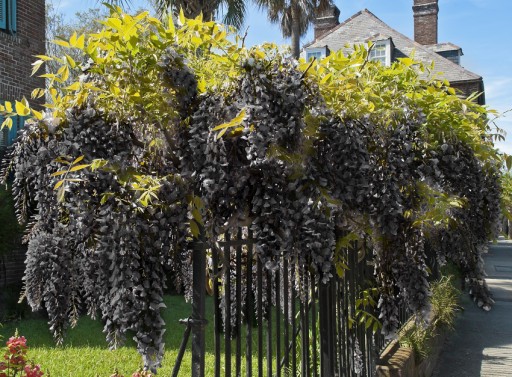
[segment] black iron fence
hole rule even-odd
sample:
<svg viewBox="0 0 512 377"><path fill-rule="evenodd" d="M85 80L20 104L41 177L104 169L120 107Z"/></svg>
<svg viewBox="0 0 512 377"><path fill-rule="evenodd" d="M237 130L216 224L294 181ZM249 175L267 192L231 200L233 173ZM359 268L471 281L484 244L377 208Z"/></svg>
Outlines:
<svg viewBox="0 0 512 377"><path fill-rule="evenodd" d="M377 326L374 310L376 298L372 289L373 271L371 253L364 244L352 243L351 247L341 250L337 257L346 268L333 272L333 277L327 283L323 283L293 260L284 258L275 268L265 268L255 252L253 239L250 230L240 228L236 235L225 234L223 239L213 244L196 241L193 253L193 314L189 319L181 321L186 325L185 334L172 377L178 376L181 362L189 337L192 332L192 377L201 377L205 376L205 326L214 326L214 376L274 376L293 377L298 376L345 377L374 375L378 355L386 343ZM205 297L206 291L213 296L215 310L213 323L205 323ZM402 313L402 321L408 317L405 309Z"/></svg>

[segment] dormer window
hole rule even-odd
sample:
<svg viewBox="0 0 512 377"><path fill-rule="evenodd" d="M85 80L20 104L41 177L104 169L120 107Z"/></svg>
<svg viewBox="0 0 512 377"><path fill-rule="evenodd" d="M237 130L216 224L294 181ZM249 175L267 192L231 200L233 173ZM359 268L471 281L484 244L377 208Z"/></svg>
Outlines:
<svg viewBox="0 0 512 377"><path fill-rule="evenodd" d="M325 45L324 47L312 48L307 48L306 51L306 61L310 61L314 59L319 60L324 58L329 55L329 51Z"/></svg>
<svg viewBox="0 0 512 377"><path fill-rule="evenodd" d="M376 61L380 61L382 65L388 66L391 65L392 45L391 40L389 37L388 39L375 41L370 50L369 55L369 60Z"/></svg>

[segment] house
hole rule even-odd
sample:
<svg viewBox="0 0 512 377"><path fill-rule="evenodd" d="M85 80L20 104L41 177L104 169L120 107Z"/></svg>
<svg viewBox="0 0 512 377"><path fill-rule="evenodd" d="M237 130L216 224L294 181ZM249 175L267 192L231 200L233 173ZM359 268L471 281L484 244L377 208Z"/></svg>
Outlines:
<svg viewBox="0 0 512 377"><path fill-rule="evenodd" d="M414 59L429 65L433 61L436 72L442 72L442 78L448 80L451 86L458 90L462 96L466 97L475 92L483 93L477 98L478 104L485 104L484 85L482 77L464 68L461 64L462 49L453 43L438 43L438 0L413 0L414 30L414 40L400 33L385 23L367 9L362 10L343 22L339 22L339 10L334 4L318 15L315 21L315 28L314 41L304 46L303 54L306 59L325 57L332 51L342 50L349 53L352 49L346 45L373 43L369 58L373 60L380 60L382 64L389 65L398 58L410 57L414 53Z"/></svg>
<svg viewBox="0 0 512 377"><path fill-rule="evenodd" d="M32 64L36 59L34 55L45 54L45 30L46 26L45 7L45 0L0 0L0 102L20 100L23 96L30 100L31 93L34 89L44 87L44 79L36 77L31 77ZM24 120L16 117L11 131L5 128L0 131L0 151L12 142L16 136L17 130L23 126ZM0 114L0 125L3 120Z"/></svg>

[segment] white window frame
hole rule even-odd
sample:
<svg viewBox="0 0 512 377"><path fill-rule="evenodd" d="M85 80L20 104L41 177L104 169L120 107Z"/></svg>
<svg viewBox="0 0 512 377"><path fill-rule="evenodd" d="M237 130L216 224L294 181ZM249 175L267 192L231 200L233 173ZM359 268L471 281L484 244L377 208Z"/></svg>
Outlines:
<svg viewBox="0 0 512 377"><path fill-rule="evenodd" d="M307 48L305 51L306 57L305 57L308 62L313 58L315 58L318 60L325 58L328 54L327 53L327 45L323 47L311 48Z"/></svg>
<svg viewBox="0 0 512 377"><path fill-rule="evenodd" d="M369 53L368 59L372 61L380 61L383 65L387 66L391 66L391 39L389 38L387 39L374 41Z"/></svg>

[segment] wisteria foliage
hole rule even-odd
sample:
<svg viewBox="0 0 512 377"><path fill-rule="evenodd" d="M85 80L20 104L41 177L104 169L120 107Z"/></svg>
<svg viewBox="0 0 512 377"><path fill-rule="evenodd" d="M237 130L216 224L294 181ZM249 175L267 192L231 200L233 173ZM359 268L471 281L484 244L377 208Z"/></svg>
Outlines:
<svg viewBox="0 0 512 377"><path fill-rule="evenodd" d="M161 85L146 85L144 90L156 90L152 99L170 115L163 124L140 109L135 101L133 116L122 116L119 108L103 107L103 96L92 91L82 103L64 109L64 119L50 116L27 124L5 161L4 177L13 172L13 188L19 220L29 224L26 239L28 246L25 277L26 297L34 311L45 306L55 338L61 342L68 324L74 324L83 310L104 320L106 337L113 348L124 341L127 331L132 331L146 368L154 370L160 365L164 348L162 337L165 327L161 314L168 270L174 271L175 283L191 293L190 246L200 225L211 242L242 225L249 225L255 240L255 255L272 275L282 270L284 259L297 274L295 292L300 292L301 276L312 276L325 283L335 274L336 241L348 231L366 237L374 249L375 283L380 293L378 308L385 334L394 334L398 325L398 303L403 300L413 312L427 313L429 290L425 248L432 249L441 264L450 259L462 268L480 305L487 306L491 302L484 289L481 255L489 238L496 232L500 190L496 163L480 158L467 143L453 135L442 142L425 132L426 114L405 100L401 114L390 121L362 113L357 116L332 107L320 83L295 61L274 52L240 49L236 67L226 73L226 85L199 89L205 76L216 77L215 66L205 73L198 70L196 56L188 56L186 47L158 45L155 76ZM449 226L427 227L416 220L430 205L418 193L419 184L463 199L464 205L446 209ZM81 80L109 92L107 72L92 68ZM225 60L216 69L225 69Z"/></svg>

